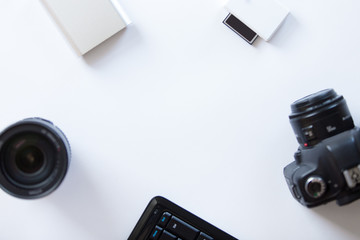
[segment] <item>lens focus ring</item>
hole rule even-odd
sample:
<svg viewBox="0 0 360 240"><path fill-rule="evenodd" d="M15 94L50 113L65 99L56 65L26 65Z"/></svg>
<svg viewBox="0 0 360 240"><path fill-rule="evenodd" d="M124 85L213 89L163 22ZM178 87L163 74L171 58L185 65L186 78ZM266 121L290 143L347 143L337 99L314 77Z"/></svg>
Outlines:
<svg viewBox="0 0 360 240"><path fill-rule="evenodd" d="M312 147L323 140L348 130L354 128L353 120L345 100L342 96L336 94L336 92L332 89L328 89L312 94L296 101L291 106L290 122L300 146L305 147Z"/></svg>

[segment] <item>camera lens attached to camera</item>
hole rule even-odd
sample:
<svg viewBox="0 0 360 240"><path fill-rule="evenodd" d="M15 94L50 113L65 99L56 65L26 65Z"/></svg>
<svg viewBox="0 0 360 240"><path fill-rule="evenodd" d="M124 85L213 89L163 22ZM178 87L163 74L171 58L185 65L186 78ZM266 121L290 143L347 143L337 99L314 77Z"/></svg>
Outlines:
<svg viewBox="0 0 360 240"><path fill-rule="evenodd" d="M40 118L30 118L18 122L5 129L0 135L0 187L13 196L26 199L40 198L49 194L59 186L66 174L70 159L70 146L65 136L61 130L48 121Z"/></svg>
<svg viewBox="0 0 360 240"><path fill-rule="evenodd" d="M294 155L295 160L284 168L284 175L289 188L295 199L307 207L313 207L334 200L341 206L352 202L360 198L360 128L354 126L353 120L350 113L344 98L336 93L333 89L326 89L295 101L291 106L290 122L300 146Z"/></svg>
<svg viewBox="0 0 360 240"><path fill-rule="evenodd" d="M346 103L343 97L336 94L336 92L332 89L326 89L298 100L291 105L291 110L292 112L289 117L291 125L294 131L299 144L304 147L310 147L327 138L335 135L341 132L354 128L354 123Z"/></svg>

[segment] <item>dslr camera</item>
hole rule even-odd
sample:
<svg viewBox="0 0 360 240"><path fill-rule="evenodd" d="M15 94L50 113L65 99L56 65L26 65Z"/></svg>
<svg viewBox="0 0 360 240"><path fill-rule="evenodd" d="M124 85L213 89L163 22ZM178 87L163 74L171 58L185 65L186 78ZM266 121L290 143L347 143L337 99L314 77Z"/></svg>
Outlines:
<svg viewBox="0 0 360 240"><path fill-rule="evenodd" d="M296 101L291 106L291 113L289 117L291 125L295 133L299 146L294 155L295 160L284 168L284 175L290 190L294 198L302 204L308 207L314 207L335 200L339 206L350 203L360 198L360 129L354 126L353 120L345 100L342 96L338 95L333 89L327 89L310 95Z"/></svg>

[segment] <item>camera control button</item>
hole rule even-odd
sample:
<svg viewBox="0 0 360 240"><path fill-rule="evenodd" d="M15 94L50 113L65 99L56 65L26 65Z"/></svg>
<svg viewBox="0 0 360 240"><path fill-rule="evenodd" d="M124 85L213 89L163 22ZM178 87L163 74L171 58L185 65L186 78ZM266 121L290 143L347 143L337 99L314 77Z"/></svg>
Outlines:
<svg viewBox="0 0 360 240"><path fill-rule="evenodd" d="M294 155L294 157L297 163L299 164L301 161L301 157L302 155L300 150L297 150Z"/></svg>
<svg viewBox="0 0 360 240"><path fill-rule="evenodd" d="M302 127L302 131L306 140L306 141L310 141L315 139L317 138L314 132L314 128L313 125L310 125L310 126L303 128Z"/></svg>
<svg viewBox="0 0 360 240"><path fill-rule="evenodd" d="M305 184L305 189L308 195L313 198L319 198L323 196L326 190L326 184L324 180L320 177L316 176L310 176L307 180Z"/></svg>

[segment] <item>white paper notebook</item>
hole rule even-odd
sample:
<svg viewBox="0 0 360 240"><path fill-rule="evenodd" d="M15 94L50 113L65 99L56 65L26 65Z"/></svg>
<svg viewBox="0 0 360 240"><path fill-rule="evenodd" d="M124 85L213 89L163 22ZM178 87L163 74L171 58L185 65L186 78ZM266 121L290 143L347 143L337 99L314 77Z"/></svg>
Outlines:
<svg viewBox="0 0 360 240"><path fill-rule="evenodd" d="M63 32L72 46L79 55L83 55L113 35L126 27L130 22L128 18L116 0L41 0Z"/></svg>

